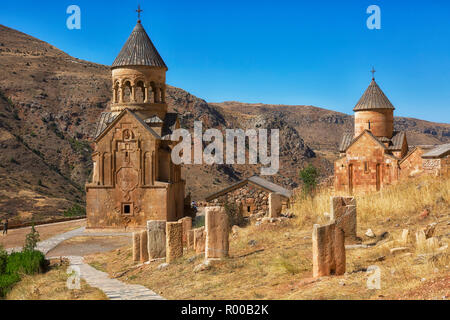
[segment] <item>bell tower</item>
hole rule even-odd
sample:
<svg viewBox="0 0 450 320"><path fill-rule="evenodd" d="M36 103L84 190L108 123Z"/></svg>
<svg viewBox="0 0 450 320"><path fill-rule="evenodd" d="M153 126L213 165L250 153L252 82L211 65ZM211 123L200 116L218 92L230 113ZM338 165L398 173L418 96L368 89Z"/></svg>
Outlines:
<svg viewBox="0 0 450 320"><path fill-rule="evenodd" d="M111 112L116 115L125 109L132 111L141 118L146 119L155 116L162 120L165 118L167 112L166 95L166 74L168 68L150 39L141 22L140 15L142 11L139 6L138 13L138 20L136 25L112 66L113 95L111 105Z"/></svg>

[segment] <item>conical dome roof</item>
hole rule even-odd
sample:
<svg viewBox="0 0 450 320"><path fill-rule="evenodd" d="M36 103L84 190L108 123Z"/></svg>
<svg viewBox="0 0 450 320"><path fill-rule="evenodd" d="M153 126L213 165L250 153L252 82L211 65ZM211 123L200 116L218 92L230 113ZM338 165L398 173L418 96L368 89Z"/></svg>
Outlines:
<svg viewBox="0 0 450 320"><path fill-rule="evenodd" d="M124 46L112 65L112 68L128 66L147 66L167 68L166 64L161 57L147 34L139 20L138 22Z"/></svg>
<svg viewBox="0 0 450 320"><path fill-rule="evenodd" d="M392 104L377 84L373 78L372 81L367 89L353 110L354 111L370 110L377 109L389 109L396 110Z"/></svg>

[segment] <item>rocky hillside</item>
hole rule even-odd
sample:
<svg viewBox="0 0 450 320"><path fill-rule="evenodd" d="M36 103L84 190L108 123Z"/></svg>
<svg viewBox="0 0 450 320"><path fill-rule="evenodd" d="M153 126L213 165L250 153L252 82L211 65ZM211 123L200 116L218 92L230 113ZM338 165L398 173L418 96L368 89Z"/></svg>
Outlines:
<svg viewBox="0 0 450 320"><path fill-rule="evenodd" d="M15 30L0 25L0 127L0 175L2 183L0 187L0 219L5 216L19 216L24 219L31 218L33 214L40 216L60 214L75 203L84 203L84 185L91 172L91 150L92 135L100 113L107 109L111 94L110 67L73 58L49 44ZM196 97L181 89L169 87L167 94L169 108L181 114L182 127L191 129L195 120L201 120L205 128L212 127L223 130L227 128L280 128L280 174L270 179L290 188L298 185L298 169L308 161L320 167L324 178L332 173L332 162L335 157L340 135L346 130L351 130L352 118L347 115L309 106L280 106L243 104L238 102L210 103ZM185 166L184 171L188 190L197 199L247 176L260 173L258 166L238 165L216 165L212 166ZM412 119L399 118L395 121L397 127L407 131L410 143L431 144L450 140L450 125L433 123Z"/></svg>

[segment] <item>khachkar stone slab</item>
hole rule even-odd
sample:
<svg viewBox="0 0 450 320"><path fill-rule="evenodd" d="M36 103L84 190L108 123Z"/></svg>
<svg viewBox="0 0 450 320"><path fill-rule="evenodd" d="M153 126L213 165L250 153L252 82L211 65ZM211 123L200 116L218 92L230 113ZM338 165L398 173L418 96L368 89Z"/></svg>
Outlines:
<svg viewBox="0 0 450 320"><path fill-rule="evenodd" d="M223 258L228 256L229 246L229 218L226 212L224 207L205 207L206 214L205 223L206 235L205 258L208 259L218 259Z"/></svg>
<svg viewBox="0 0 450 320"><path fill-rule="evenodd" d="M337 226L338 226L343 230L345 234L345 238L351 241L357 239L356 231L357 227L357 218L356 201L354 197L331 197L331 220L336 222Z"/></svg>
<svg viewBox="0 0 450 320"><path fill-rule="evenodd" d="M185 217L181 219L177 222L181 222L183 227L183 246L188 247L188 236L189 230L193 229L192 228L192 218L190 217Z"/></svg>
<svg viewBox="0 0 450 320"><path fill-rule="evenodd" d="M194 229L192 229L188 231L187 238L187 248L190 249L195 248L194 245Z"/></svg>
<svg viewBox="0 0 450 320"><path fill-rule="evenodd" d="M134 263L135 262L139 262L140 260L140 252L141 252L140 248L141 240L140 242L141 232L134 232L133 235L133 245L132 249L133 254L132 254Z"/></svg>
<svg viewBox="0 0 450 320"><path fill-rule="evenodd" d="M149 261L148 244L147 230L142 230L140 236L140 261L143 263Z"/></svg>
<svg viewBox="0 0 450 320"><path fill-rule="evenodd" d="M182 257L183 253L183 243L182 241L183 227L181 222L167 222L166 225L166 262L169 263L173 262L176 259Z"/></svg>
<svg viewBox="0 0 450 320"><path fill-rule="evenodd" d="M317 224L313 226L312 241L313 265L313 277L317 278L318 277L333 275L341 275L345 273L346 267L345 240L344 231L334 223L332 223L321 226Z"/></svg>
<svg viewBox="0 0 450 320"><path fill-rule="evenodd" d="M205 251L206 236L205 227L201 227L199 228L193 229L194 237L194 249L197 254L204 253Z"/></svg>
<svg viewBox="0 0 450 320"><path fill-rule="evenodd" d="M160 220L151 220L147 222L147 229L148 245L148 249L149 259L157 259L166 257L166 221Z"/></svg>
<svg viewBox="0 0 450 320"><path fill-rule="evenodd" d="M282 208L282 197L280 194L274 193L270 193L269 196L268 200L269 204L269 217L272 218L276 218L280 216Z"/></svg>

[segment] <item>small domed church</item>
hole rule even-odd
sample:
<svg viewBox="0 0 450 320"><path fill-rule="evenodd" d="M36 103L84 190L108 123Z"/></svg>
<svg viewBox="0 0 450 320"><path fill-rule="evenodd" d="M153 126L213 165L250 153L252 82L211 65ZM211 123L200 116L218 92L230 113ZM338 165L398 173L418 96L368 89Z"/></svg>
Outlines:
<svg viewBox="0 0 450 320"><path fill-rule="evenodd" d="M169 112L166 100L166 74L168 68L150 39L139 19L133 31L111 67L112 73L112 98L108 112L102 113L95 132L95 147L93 155L93 170L92 181L86 184L87 202L87 227L92 229L101 228L129 229L145 227L147 220L157 220L176 221L184 216L185 182L181 177L181 167L171 162L171 150L177 142L172 139L172 132L180 127L178 114Z"/></svg>
<svg viewBox="0 0 450 320"><path fill-rule="evenodd" d="M394 131L394 107L372 77L372 82L354 108L354 132L344 134L339 147L340 157L335 163L335 177L334 186L336 191L342 191L350 193L357 191L367 192L372 191L379 191L382 187L396 182L400 177L400 163L409 151L408 144L405 132Z"/></svg>

